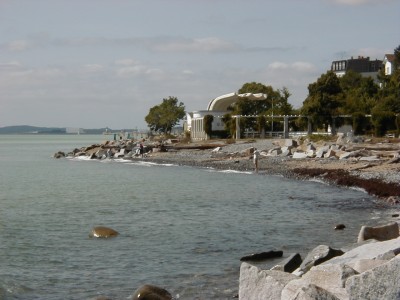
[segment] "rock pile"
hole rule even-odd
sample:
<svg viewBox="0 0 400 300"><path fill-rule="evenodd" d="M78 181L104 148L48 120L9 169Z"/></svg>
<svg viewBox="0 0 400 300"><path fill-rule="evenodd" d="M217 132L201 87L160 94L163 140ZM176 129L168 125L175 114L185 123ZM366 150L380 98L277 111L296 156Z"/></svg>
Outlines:
<svg viewBox="0 0 400 300"><path fill-rule="evenodd" d="M341 160L354 159L360 161L380 161L384 160L390 163L396 163L400 161L400 146L394 143L391 147L369 146L362 144L363 140L360 139L350 142L339 136L335 143L328 142L321 144L314 143L306 140L305 142L301 143L299 141L290 139L282 140L282 142L278 142L276 146L261 153L265 156L289 156L295 159L316 158L338 159Z"/></svg>
<svg viewBox="0 0 400 300"><path fill-rule="evenodd" d="M94 144L86 147L76 148L66 154L61 151L56 152L53 156L54 158L73 157L79 157L83 156L92 159L119 158L131 158L139 156L139 148L138 143L133 140L117 140L115 141L106 141L100 144ZM161 146L157 143L153 144L144 145L144 152L147 153L153 151L153 149L159 148Z"/></svg>
<svg viewBox="0 0 400 300"><path fill-rule="evenodd" d="M391 231L393 227L397 228L396 238L380 242L373 240L359 244L354 248L346 252L321 245L312 250L302 263L297 254L293 255L281 263L269 270L264 270L248 262L243 262L240 269L239 292L239 299L260 299L295 300L330 299L334 300L363 299L400 299L400 248L399 225L388 224L387 230ZM290 270L293 270L293 264L298 264L298 268L290 273L286 271L287 265L291 265ZM383 227L376 228L376 233L384 231ZM385 236L379 236L381 240Z"/></svg>

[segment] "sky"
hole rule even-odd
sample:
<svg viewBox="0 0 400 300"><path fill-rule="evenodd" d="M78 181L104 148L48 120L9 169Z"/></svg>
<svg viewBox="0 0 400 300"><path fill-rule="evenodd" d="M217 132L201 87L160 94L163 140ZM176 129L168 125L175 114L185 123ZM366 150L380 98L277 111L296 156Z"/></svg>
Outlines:
<svg viewBox="0 0 400 300"><path fill-rule="evenodd" d="M25 125L52 127L108 128L117 129L147 129L145 118L151 107L158 105L166 98L175 97L185 105L186 111L205 110L212 99L225 94L238 91L246 82L257 82L278 89L287 88L291 94L288 102L298 109L308 95L308 86L329 70L332 61L361 56L382 60L385 54L390 53L400 44L400 0L0 0L0 126Z"/></svg>

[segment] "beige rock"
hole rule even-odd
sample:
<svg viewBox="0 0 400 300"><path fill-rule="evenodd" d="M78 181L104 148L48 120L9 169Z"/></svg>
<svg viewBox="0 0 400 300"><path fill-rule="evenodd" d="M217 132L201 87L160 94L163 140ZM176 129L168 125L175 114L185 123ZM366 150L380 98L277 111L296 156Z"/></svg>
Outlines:
<svg viewBox="0 0 400 300"><path fill-rule="evenodd" d="M100 238L107 238L116 237L119 233L113 229L106 227L102 226L98 226L93 228L89 235L89 237Z"/></svg>
<svg viewBox="0 0 400 300"><path fill-rule="evenodd" d="M393 239L399 237L399 227L398 223L394 222L387 225L375 227L363 226L362 227L359 233L358 238L358 243L370 239L375 239L379 241L383 241Z"/></svg>

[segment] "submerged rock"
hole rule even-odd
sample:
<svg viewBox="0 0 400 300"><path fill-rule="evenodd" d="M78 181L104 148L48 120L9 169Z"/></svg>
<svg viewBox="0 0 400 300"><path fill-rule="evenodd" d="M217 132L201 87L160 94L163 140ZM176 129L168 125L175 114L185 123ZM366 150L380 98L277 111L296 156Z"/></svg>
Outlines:
<svg viewBox="0 0 400 300"><path fill-rule="evenodd" d="M89 237L94 238L108 238L115 237L120 234L116 231L114 229L102 226L98 226L93 228L89 235Z"/></svg>
<svg viewBox="0 0 400 300"><path fill-rule="evenodd" d="M172 300L172 295L166 290L162 288L152 285L150 285L146 284L137 289L134 293L132 297L132 300L140 299L145 300Z"/></svg>
<svg viewBox="0 0 400 300"><path fill-rule="evenodd" d="M272 251L258 253L245 256L240 259L240 261L258 261L267 259L271 258L282 257L283 253L283 251L276 251L270 250Z"/></svg>

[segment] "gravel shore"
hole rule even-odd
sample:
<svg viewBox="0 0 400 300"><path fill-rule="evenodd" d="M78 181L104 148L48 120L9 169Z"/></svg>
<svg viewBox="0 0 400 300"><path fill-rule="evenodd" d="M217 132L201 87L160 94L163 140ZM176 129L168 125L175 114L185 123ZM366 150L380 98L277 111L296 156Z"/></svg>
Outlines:
<svg viewBox="0 0 400 300"><path fill-rule="evenodd" d="M269 150L280 144L283 140L269 140L254 140L244 141L228 144L218 141L208 143L209 149L198 148L195 143L184 147L178 145L167 152L152 152L144 160L160 163L170 163L178 165L242 171L254 171L254 167L251 153L253 148L257 148L262 154L259 161L259 170L258 175L272 174L298 179L305 179L315 177L332 184L357 187L365 189L370 194L376 196L391 204L400 204L400 163L388 163L388 159L381 159L374 161L364 161L357 159L346 159L342 160L331 158L311 158L297 159L290 156L274 156L267 154ZM357 144L358 148L374 147L382 152L387 150L385 143L374 144L369 143L365 144ZM400 151L400 144L391 142L389 151Z"/></svg>

